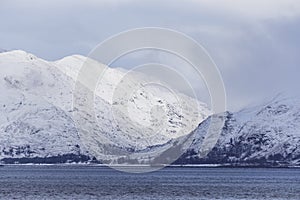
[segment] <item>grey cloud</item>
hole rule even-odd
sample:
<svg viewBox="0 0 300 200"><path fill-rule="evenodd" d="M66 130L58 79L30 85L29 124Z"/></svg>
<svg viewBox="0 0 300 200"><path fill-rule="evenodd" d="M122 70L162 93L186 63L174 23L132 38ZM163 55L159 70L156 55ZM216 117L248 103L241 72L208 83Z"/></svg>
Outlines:
<svg viewBox="0 0 300 200"><path fill-rule="evenodd" d="M300 44L299 40L300 30L300 4L294 0L276 1L266 0L264 4L257 0L247 1L244 5L231 0L227 1L189 1L182 3L171 1L134 1L130 0L124 1L77 1L32 1L2 0L0 4L1 29L0 34L0 49L22 49L48 60L54 60L72 54L80 54L87 55L97 44L113 34L132 28L148 26L156 26L174 29L190 35L206 48L220 69L223 76L228 95L229 109L236 110L252 102L261 100L281 91L287 91L294 93L298 90L299 80L298 75L300 71L299 66L300 62L299 58ZM152 58L146 53L144 60L163 60L159 54L151 54ZM134 64L134 61L126 60L117 64L124 66ZM196 82L199 86L203 90L203 83ZM169 59L170 64L178 61Z"/></svg>

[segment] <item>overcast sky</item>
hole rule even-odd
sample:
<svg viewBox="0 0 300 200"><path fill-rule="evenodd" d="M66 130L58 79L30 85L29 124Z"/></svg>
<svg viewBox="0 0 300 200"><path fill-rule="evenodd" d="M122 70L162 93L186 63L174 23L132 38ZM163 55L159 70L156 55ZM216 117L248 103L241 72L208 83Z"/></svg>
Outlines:
<svg viewBox="0 0 300 200"><path fill-rule="evenodd" d="M99 43L110 36L132 28L145 27L162 27L174 29L192 37L206 48L220 70L224 80L228 99L228 109L237 110L248 104L254 103L269 98L280 92L293 93L299 93L300 56L300 0L246 0L242 1L230 0L203 0L179 1L169 0L163 1L123 0L76 1L57 0L47 1L32 1L0 0L0 49L10 50L15 49L21 49L32 53L47 60L55 60L71 54L79 54L86 55Z"/></svg>

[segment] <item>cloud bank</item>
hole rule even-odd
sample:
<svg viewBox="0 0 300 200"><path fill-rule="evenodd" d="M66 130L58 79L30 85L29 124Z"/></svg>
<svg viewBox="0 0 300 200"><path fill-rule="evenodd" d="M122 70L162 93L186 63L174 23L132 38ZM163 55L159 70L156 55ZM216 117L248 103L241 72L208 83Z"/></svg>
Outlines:
<svg viewBox="0 0 300 200"><path fill-rule="evenodd" d="M55 60L71 54L81 54L86 55L99 43L108 37L121 31L133 28L150 26L170 28L184 33L192 37L206 48L222 73L227 91L229 109L237 110L248 104L268 98L279 92L288 92L294 94L298 92L300 66L300 59L298 55L300 51L300 1L294 0L245 0L241 1L229 0L212 0L168 1L106 0L71 1L69 0L39 1L1 0L0 5L1 29L0 34L0 48L9 50L16 49L22 49L48 60ZM189 71L184 63L157 53L147 53L137 59L144 63L145 60L167 62L174 65L178 62L182 70L187 72L185 76L190 76L191 80L195 79ZM128 59L116 63L124 67L139 62ZM203 83L194 82L200 91L204 90Z"/></svg>

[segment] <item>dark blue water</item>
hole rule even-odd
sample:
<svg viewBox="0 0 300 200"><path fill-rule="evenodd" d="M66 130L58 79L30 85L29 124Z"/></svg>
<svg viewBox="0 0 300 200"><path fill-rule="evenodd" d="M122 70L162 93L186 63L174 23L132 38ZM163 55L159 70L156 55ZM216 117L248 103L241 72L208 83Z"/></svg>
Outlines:
<svg viewBox="0 0 300 200"><path fill-rule="evenodd" d="M257 168L253 169L239 168L168 168L155 172L144 174L130 174L117 171L109 168L96 166L6 166L0 168L0 199L108 199L169 199L173 200L180 199L274 199L300 199L300 169L263 169Z"/></svg>

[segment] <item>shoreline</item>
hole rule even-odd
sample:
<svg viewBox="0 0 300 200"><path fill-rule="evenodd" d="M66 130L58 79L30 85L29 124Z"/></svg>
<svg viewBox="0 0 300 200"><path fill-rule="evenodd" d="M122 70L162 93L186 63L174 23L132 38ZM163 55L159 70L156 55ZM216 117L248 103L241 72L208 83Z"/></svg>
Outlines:
<svg viewBox="0 0 300 200"><path fill-rule="evenodd" d="M300 166L291 166L293 165L287 166L279 166L259 165L239 165L219 164L197 164L177 165L158 165L154 166L148 165L132 165L126 164L112 165L101 164L89 163L56 163L52 164L48 163L26 163L18 164L20 163L12 164L8 164L2 163L1 165L0 163L0 167L11 166L54 166L65 167L69 166L76 167L76 166L80 167L84 166L85 167L105 167L112 168L117 167L122 168L122 167L126 168L131 167L141 167L139 168L146 167L150 167L156 168L154 167L169 168L267 168L289 168L300 169Z"/></svg>

